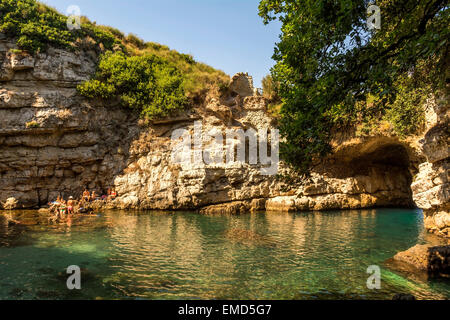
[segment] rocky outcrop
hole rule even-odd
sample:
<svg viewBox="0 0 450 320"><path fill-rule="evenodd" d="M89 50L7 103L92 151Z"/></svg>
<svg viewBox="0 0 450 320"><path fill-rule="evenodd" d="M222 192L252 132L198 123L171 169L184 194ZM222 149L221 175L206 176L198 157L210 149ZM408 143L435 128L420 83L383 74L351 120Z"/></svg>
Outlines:
<svg viewBox="0 0 450 320"><path fill-rule="evenodd" d="M449 181L450 153L449 147L450 139L450 108L446 100L434 102L433 100L429 102L427 112L427 127L422 139L419 142L420 148L422 152L426 157L426 161L419 165L419 170L411 186L415 203L424 210L426 229L439 235L450 237L450 185Z"/></svg>
<svg viewBox="0 0 450 320"><path fill-rule="evenodd" d="M400 252L394 256L394 260L402 262L415 267L419 270L427 272L430 276L437 276L450 277L450 246L439 246L421 245L417 245L403 252Z"/></svg>
<svg viewBox="0 0 450 320"><path fill-rule="evenodd" d="M405 142L393 137L376 137L360 138L336 136L333 155L314 164L309 177L299 178L294 182L288 182L275 175L267 175L267 165L261 159L261 145L256 148L258 158L251 160L250 139L239 135L267 128L267 137L258 132L257 141L275 141L276 133L274 119L267 114L267 101L255 93L251 77L245 74L238 74L232 78L227 94L211 94L188 111L173 117L146 123L139 121L138 116L115 101L88 100L77 94L76 87L79 83L90 78L94 72L97 58L94 52L80 52L74 53L53 49L31 56L18 51L13 42L2 39L0 43L0 186L0 202L15 196L20 207L39 207L61 195L66 198L70 195L79 196L84 188L103 193L110 187L115 187L119 194L118 198L107 206L130 209L198 209L205 214L221 213L234 214L248 211L273 210L279 211L352 209L382 206L414 206L414 201L425 209L427 226L448 234L448 130L448 123L442 120L448 111L437 110L435 122L430 124L420 143ZM244 149L245 161L224 161L229 150L239 150ZM199 139L207 154L179 143L185 135L191 138L190 147ZM284 173L287 169L280 163L278 173ZM219 159L221 161L206 161L204 157ZM227 132L239 133L228 137Z"/></svg>
<svg viewBox="0 0 450 320"><path fill-rule="evenodd" d="M232 78L232 80L229 86L229 88L232 92L241 96L242 97L253 96L255 92L255 89L253 85L253 78L246 73L236 73Z"/></svg>

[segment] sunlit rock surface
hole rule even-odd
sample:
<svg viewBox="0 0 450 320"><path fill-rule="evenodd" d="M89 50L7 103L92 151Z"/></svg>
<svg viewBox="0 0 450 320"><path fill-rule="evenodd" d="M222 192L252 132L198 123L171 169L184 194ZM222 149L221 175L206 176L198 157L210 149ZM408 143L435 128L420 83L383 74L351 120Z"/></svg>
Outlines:
<svg viewBox="0 0 450 320"><path fill-rule="evenodd" d="M407 250L399 253L394 256L394 260L403 262L413 266L418 269L426 272L430 275L439 276L450 277L450 245L444 246L417 245Z"/></svg>
<svg viewBox="0 0 450 320"><path fill-rule="evenodd" d="M421 150L426 157L426 161L419 165L419 170L411 187L414 195L414 200L419 207L424 209L425 219L425 227L429 230L439 235L450 237L450 205L449 162L450 152L449 148L450 138L450 110L448 100L434 102L429 104L427 112L427 127L422 139L419 141Z"/></svg>

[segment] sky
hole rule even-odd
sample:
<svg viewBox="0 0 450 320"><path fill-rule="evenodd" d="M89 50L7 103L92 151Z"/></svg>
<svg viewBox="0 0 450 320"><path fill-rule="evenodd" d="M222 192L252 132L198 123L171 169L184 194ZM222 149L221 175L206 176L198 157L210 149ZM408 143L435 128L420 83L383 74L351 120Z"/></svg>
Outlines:
<svg viewBox="0 0 450 320"><path fill-rule="evenodd" d="M75 5L79 7L82 14L98 24L113 26L125 33L133 33L146 41L156 42L165 45L182 53L192 54L197 61L201 61L224 71L231 76L238 72L247 72L253 76L255 87L261 87L261 80L275 63L271 58L280 33L280 23L277 21L265 26L258 14L258 0L121 0L40 0L56 9L65 15L70 5Z"/></svg>

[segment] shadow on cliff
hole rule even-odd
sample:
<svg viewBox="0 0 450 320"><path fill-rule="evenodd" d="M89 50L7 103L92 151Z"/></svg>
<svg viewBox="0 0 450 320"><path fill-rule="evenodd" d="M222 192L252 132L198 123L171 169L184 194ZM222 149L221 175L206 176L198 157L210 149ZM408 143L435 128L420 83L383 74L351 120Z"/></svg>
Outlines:
<svg viewBox="0 0 450 320"><path fill-rule="evenodd" d="M413 196L411 185L413 181L413 177L418 171L418 165L423 160L411 147L395 138L383 137L372 137L361 140L357 143L346 146L338 147L337 152L329 157L322 163L316 166L314 170L320 174L331 178L344 179L355 178L357 185L355 188L363 188L367 194L375 197L374 207L401 207L412 208L416 206L413 200Z"/></svg>

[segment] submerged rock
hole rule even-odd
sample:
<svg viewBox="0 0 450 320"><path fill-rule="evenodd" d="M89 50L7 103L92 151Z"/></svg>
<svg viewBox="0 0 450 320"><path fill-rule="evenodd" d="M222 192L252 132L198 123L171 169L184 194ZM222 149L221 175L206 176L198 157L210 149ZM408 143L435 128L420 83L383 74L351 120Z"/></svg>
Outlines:
<svg viewBox="0 0 450 320"><path fill-rule="evenodd" d="M410 294L405 294L399 293L401 294L395 294L392 299L393 300L401 300L412 301L417 299L412 295Z"/></svg>
<svg viewBox="0 0 450 320"><path fill-rule="evenodd" d="M268 236L262 235L250 230L237 228L233 228L226 231L225 233L225 237L232 241L251 246L253 245L269 247L273 247L277 245L274 239Z"/></svg>

